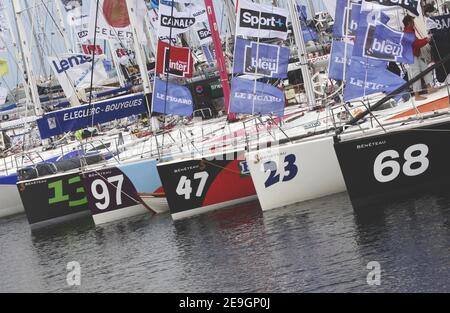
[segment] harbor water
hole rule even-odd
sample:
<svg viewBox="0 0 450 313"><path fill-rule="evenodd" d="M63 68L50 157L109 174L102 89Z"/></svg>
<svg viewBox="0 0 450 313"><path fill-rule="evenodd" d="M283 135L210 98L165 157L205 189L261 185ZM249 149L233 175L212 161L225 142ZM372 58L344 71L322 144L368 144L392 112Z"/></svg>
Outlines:
<svg viewBox="0 0 450 313"><path fill-rule="evenodd" d="M361 211L354 210L346 193L262 213L256 202L249 204L174 222L168 214L156 216L144 215L98 227L88 218L50 228L31 232L25 216L20 215L0 220L0 292L450 292L450 196L427 194ZM81 276L80 285L69 286L67 279L71 269L66 266L74 261L79 263ZM371 281L372 264L379 264L378 282Z"/></svg>

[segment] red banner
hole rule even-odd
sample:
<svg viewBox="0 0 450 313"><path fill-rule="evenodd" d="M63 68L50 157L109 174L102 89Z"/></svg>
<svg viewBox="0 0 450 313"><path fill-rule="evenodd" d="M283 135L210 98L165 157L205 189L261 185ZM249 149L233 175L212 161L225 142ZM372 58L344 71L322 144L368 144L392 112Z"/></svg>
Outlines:
<svg viewBox="0 0 450 313"><path fill-rule="evenodd" d="M82 44L82 49L84 54L91 55L92 55L94 51L95 56L96 55L100 55L103 54L103 50L101 46L96 44L95 49L93 44Z"/></svg>
<svg viewBox="0 0 450 313"><path fill-rule="evenodd" d="M166 69L168 66L169 74L180 77L191 78L193 75L193 61L191 53L189 48L178 47L174 46L170 46L170 54L169 51L169 44L161 41L158 41L158 54L157 69L156 67L157 74L166 74Z"/></svg>

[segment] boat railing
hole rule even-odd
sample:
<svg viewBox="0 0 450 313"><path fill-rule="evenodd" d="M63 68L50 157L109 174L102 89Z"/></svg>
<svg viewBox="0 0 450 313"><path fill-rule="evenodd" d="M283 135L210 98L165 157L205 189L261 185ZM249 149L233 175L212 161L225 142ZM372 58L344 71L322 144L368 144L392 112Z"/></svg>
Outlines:
<svg viewBox="0 0 450 313"><path fill-rule="evenodd" d="M206 117L205 112L209 113L209 118L213 117L212 110L209 108L203 108L201 109L196 110L193 112L193 116L199 116L196 114L200 113L203 119L207 119L207 115Z"/></svg>
<svg viewBox="0 0 450 313"><path fill-rule="evenodd" d="M336 135L340 135L345 129L348 129L348 126L353 126L377 109L383 105L388 101L403 93L408 89L415 83L419 81L427 75L436 69L440 67L445 65L446 63L450 61L450 53L448 55L411 79L401 86L388 94L373 105L369 106L369 109L359 114L350 120L346 125L342 126L336 130Z"/></svg>

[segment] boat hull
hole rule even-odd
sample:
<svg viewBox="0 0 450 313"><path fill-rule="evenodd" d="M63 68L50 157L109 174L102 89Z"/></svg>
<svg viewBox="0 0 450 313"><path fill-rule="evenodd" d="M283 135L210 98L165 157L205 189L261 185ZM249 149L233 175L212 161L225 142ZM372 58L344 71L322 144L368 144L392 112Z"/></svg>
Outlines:
<svg viewBox="0 0 450 313"><path fill-rule="evenodd" d="M245 159L244 150L241 151L211 155L203 158L189 159L159 164L157 168L160 175L172 218L176 220L235 205L251 201L256 199L256 193L247 166Z"/></svg>
<svg viewBox="0 0 450 313"><path fill-rule="evenodd" d="M268 210L304 201L310 200L345 191L345 184L333 146L334 142L332 136L328 136L303 142L278 146L258 151L254 151L247 154L247 161L258 196L259 201L263 210Z"/></svg>
<svg viewBox="0 0 450 313"><path fill-rule="evenodd" d="M450 151L447 147L450 143L450 117L443 118L434 118L424 122L409 126L405 126L377 135L345 140L335 144L335 149L343 174L348 192L354 208L360 208L387 201L400 198L419 191L423 191L442 182L446 186L450 172Z"/></svg>
<svg viewBox="0 0 450 313"><path fill-rule="evenodd" d="M68 173L50 176L17 183L17 188L19 192L29 224L33 228L37 228L70 220L82 216L90 216L86 194L81 181L80 173L76 170Z"/></svg>
<svg viewBox="0 0 450 313"><path fill-rule="evenodd" d="M9 216L22 213L24 212L24 209L17 188L15 184L0 184L0 201L1 205L0 212L0 218Z"/></svg>
<svg viewBox="0 0 450 313"><path fill-rule="evenodd" d="M161 213L169 209L156 201L147 200L143 195L150 193L160 192L162 184L156 168L157 160L147 160L145 161L125 163L110 167L91 170L82 175L83 184L86 190L89 207L95 223L100 224L111 222L130 217L142 214L155 213Z"/></svg>

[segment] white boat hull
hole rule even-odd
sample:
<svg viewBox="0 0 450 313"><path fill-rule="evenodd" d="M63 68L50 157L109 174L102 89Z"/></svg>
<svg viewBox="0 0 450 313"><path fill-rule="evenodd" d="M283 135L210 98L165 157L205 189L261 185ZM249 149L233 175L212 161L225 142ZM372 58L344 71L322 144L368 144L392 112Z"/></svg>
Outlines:
<svg viewBox="0 0 450 313"><path fill-rule="evenodd" d="M0 218L22 213L24 212L24 210L20 196L16 185L8 185L0 185Z"/></svg>
<svg viewBox="0 0 450 313"><path fill-rule="evenodd" d="M247 162L260 203L263 210L268 210L330 195L346 191L345 183L333 145L333 138L329 136L323 138L292 144L251 152L246 155Z"/></svg>

